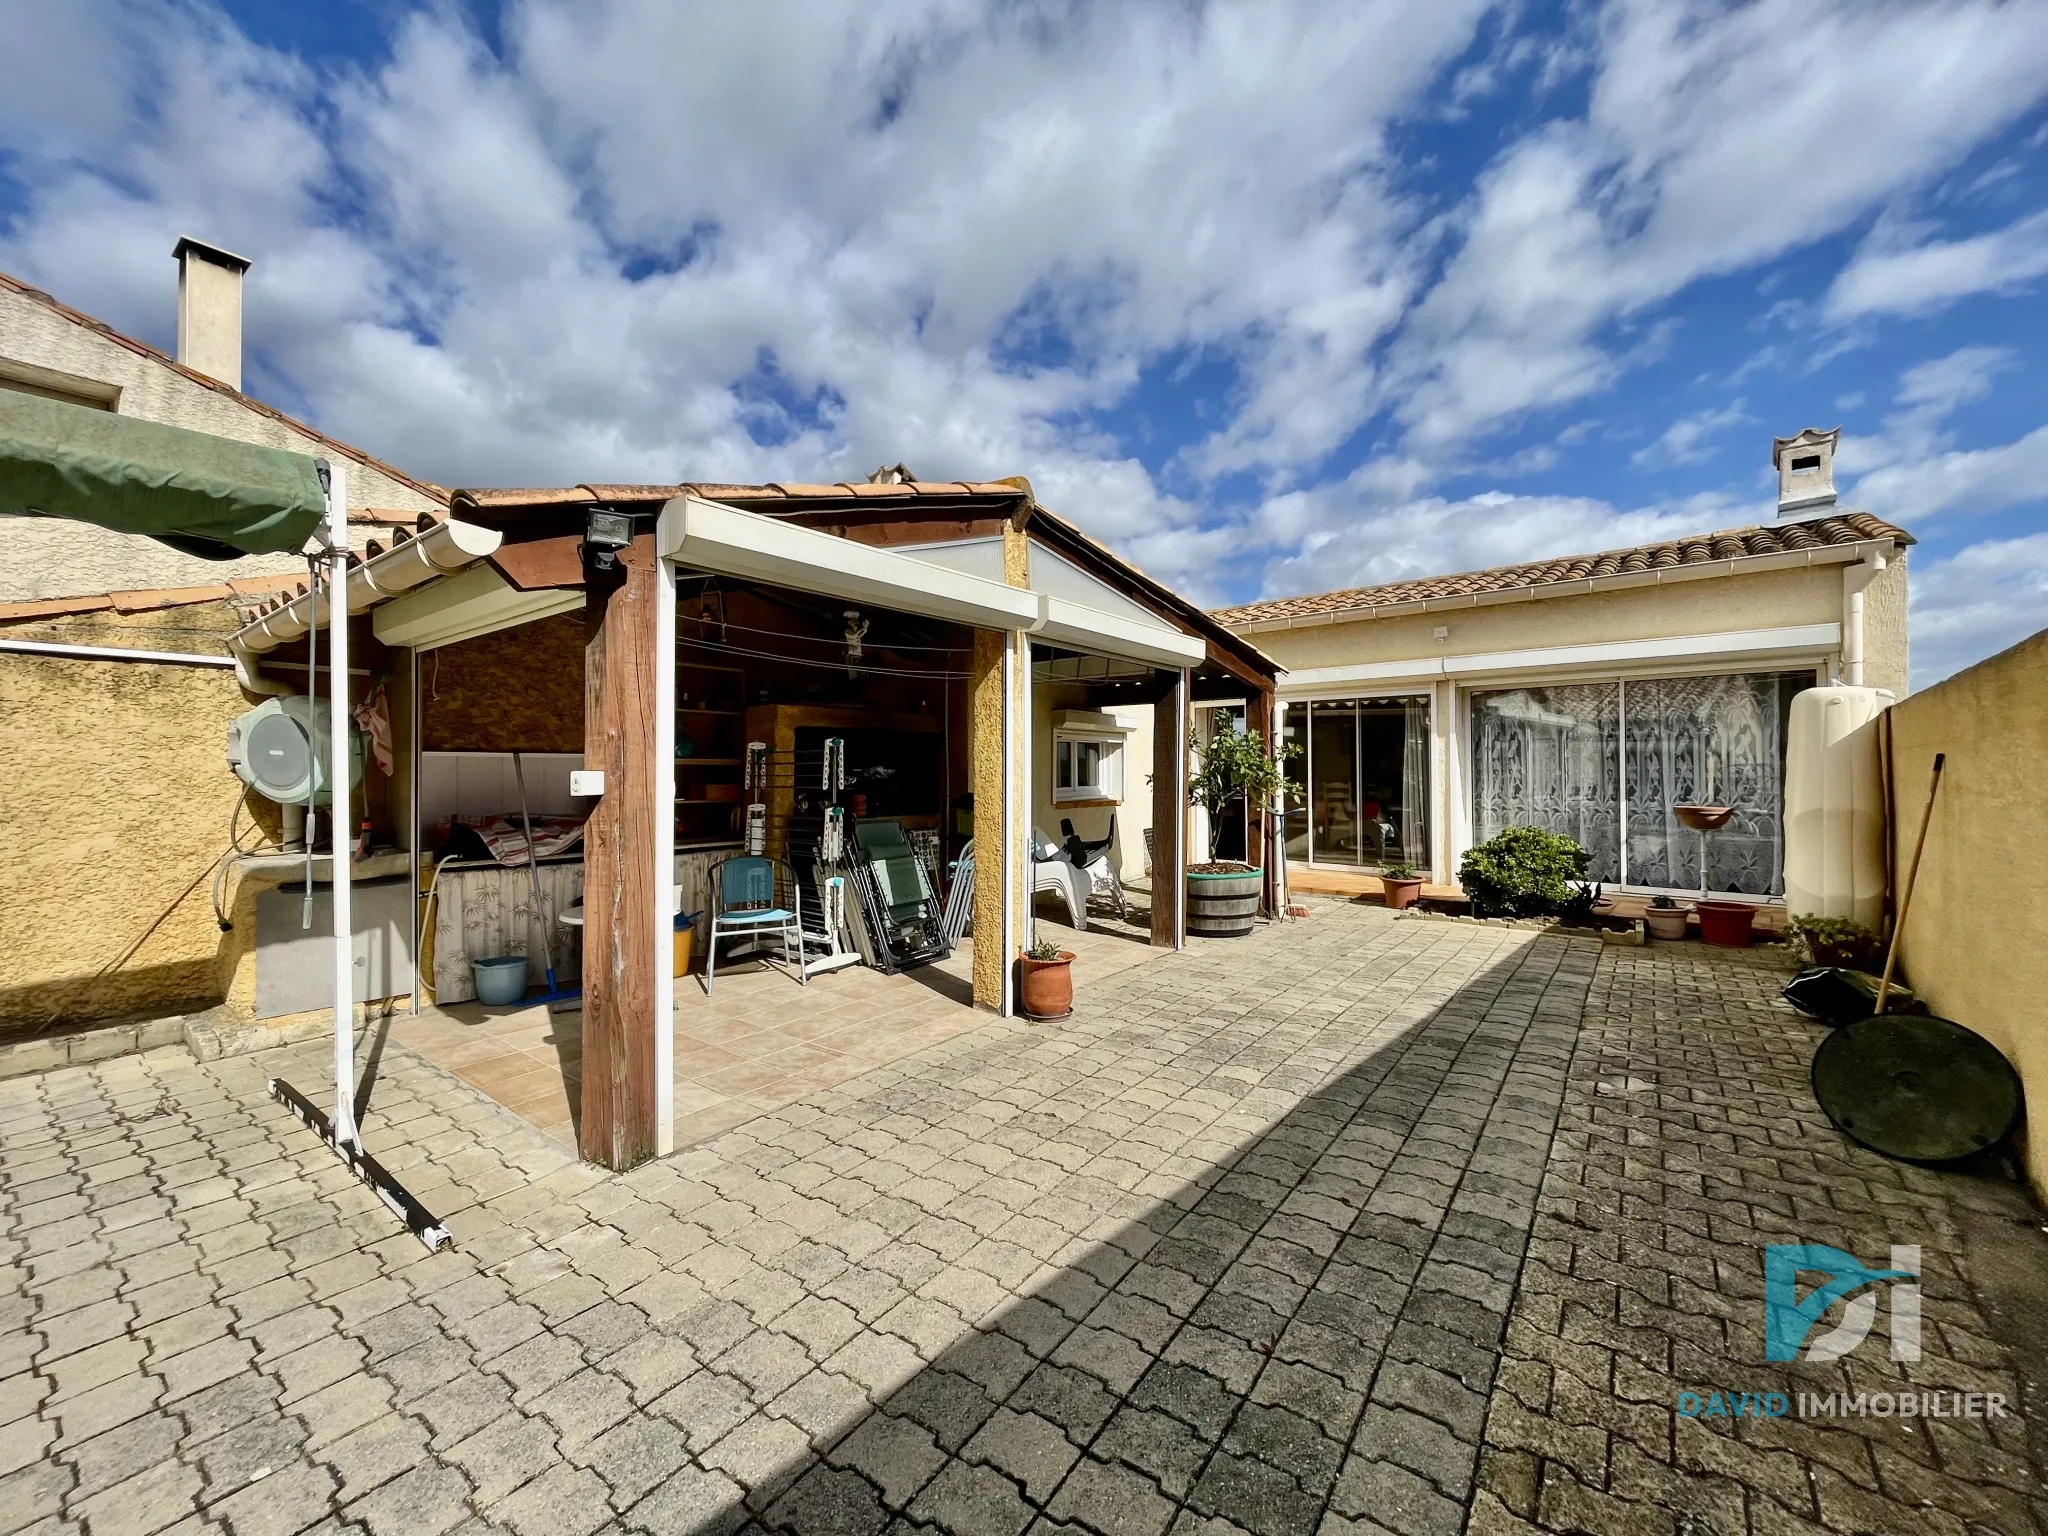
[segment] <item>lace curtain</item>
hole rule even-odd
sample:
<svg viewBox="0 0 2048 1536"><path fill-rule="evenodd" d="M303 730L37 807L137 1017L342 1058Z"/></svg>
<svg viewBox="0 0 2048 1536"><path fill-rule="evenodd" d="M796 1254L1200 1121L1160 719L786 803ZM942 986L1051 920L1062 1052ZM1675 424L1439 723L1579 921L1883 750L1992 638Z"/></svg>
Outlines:
<svg viewBox="0 0 2048 1536"><path fill-rule="evenodd" d="M1619 743L1621 690L1616 682L1526 688L1474 695L1472 702L1473 841L1484 841L1510 826L1529 825L1571 837L1590 852L1589 878L1607 883L1621 880Z"/></svg>
<svg viewBox="0 0 2048 1536"><path fill-rule="evenodd" d="M1725 827L1705 839L1709 891L1759 895L1783 893L1783 785L1784 735L1792 694L1813 684L1811 673L1728 675L1631 681L1624 685L1628 852L1627 880L1637 886L1699 890L1701 837L1678 822L1671 807L1683 804L1726 804L1736 812Z"/></svg>
<svg viewBox="0 0 2048 1536"><path fill-rule="evenodd" d="M1735 807L1730 824L1707 839L1707 884L1710 891L1762 895L1783 893L1783 775L1785 730L1792 695L1813 682L1810 671L1637 680L1508 690L1473 695L1473 840L1481 841L1512 825L1533 825L1571 836L1591 852L1590 878L1634 886L1698 891L1700 840L1672 815L1672 806L1713 801Z"/></svg>

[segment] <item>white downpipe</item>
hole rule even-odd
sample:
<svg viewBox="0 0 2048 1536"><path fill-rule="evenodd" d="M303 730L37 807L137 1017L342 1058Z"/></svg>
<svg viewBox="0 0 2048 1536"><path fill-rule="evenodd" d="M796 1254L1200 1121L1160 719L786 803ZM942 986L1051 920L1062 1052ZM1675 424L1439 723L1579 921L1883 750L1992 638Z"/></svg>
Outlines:
<svg viewBox="0 0 2048 1536"><path fill-rule="evenodd" d="M674 979L671 955L673 920L678 904L674 865L676 632L677 616L676 573L671 563L657 555L655 629L654 854L655 870L653 910L655 923L653 1001L656 1138L656 1155L666 1156L674 1151Z"/></svg>
<svg viewBox="0 0 2048 1536"><path fill-rule="evenodd" d="M1001 840L998 870L1002 890L1000 935L1002 976L1001 1013L1005 1018L1015 1015L1014 970L1018 838L1014 810L1017 721L1015 701L1017 636L1013 631L1005 634L1001 672L1003 700L1001 753L1003 784L1000 800Z"/></svg>
<svg viewBox="0 0 2048 1536"><path fill-rule="evenodd" d="M1020 866L1026 886L1020 918L1019 946L1026 950L1037 942L1035 873L1032 862L1036 803L1033 788L1035 769L1034 703L1031 664L1031 642L1027 633L1018 635L1019 667L1018 757L1021 768L1014 791L1021 807L1014 840L1019 846Z"/></svg>
<svg viewBox="0 0 2048 1536"><path fill-rule="evenodd" d="M1885 556L1873 551L1860 561L1843 567L1844 607L1842 650L1842 672L1844 680L1851 686L1864 686L1864 593L1869 584L1886 566Z"/></svg>
<svg viewBox="0 0 2048 1536"><path fill-rule="evenodd" d="M352 937L351 869L350 718L347 609L345 604L329 604L330 666L330 762L329 769L333 936L334 1046L335 1098L332 1125L336 1141L361 1149L354 1113L353 1010L354 959ZM325 468L326 520L324 538L330 550L329 593L346 593L349 574L346 508L346 469L340 461L322 461Z"/></svg>

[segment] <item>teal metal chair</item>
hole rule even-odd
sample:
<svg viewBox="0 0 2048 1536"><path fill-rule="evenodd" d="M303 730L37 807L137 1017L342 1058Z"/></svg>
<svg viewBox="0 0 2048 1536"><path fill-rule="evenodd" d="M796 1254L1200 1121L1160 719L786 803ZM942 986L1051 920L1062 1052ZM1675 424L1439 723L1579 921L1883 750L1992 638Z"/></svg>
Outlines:
<svg viewBox="0 0 2048 1536"><path fill-rule="evenodd" d="M800 985L807 985L801 926L801 891L790 866L782 861L752 855L727 858L711 870L712 901L705 974L706 996L712 994L720 938L748 937L758 946L770 938L779 936L784 964L794 971Z"/></svg>

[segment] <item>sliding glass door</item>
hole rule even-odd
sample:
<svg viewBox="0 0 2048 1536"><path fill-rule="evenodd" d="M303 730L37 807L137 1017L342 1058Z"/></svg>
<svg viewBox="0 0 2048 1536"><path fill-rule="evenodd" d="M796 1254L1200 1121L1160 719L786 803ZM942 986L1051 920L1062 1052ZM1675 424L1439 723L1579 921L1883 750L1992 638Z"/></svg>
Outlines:
<svg viewBox="0 0 2048 1536"><path fill-rule="evenodd" d="M1281 738L1306 749L1290 766L1286 840L1290 860L1373 869L1397 862L1428 864L1429 704L1427 697L1341 698L1286 705Z"/></svg>
<svg viewBox="0 0 2048 1536"><path fill-rule="evenodd" d="M1645 889L1699 890L1701 839L1676 823L1673 806L1715 802L1735 807L1730 824L1706 839L1708 889L1726 894L1776 895L1783 892L1783 810L1784 742L1792 695L1815 683L1811 670L1570 684L1483 692L1471 696L1473 839L1480 842L1510 825L1533 825L1571 836L1592 853L1589 878Z"/></svg>

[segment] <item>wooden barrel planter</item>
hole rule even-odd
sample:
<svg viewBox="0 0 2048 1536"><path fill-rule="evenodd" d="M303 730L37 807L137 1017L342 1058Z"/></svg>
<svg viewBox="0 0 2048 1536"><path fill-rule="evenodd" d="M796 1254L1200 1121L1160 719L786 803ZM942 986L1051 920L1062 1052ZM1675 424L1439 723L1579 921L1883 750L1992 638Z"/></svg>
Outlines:
<svg viewBox="0 0 2048 1536"><path fill-rule="evenodd" d="M1187 873L1186 878L1186 927L1190 936L1213 937L1237 937L1247 935L1254 926L1262 891L1262 873L1256 870L1230 873Z"/></svg>

